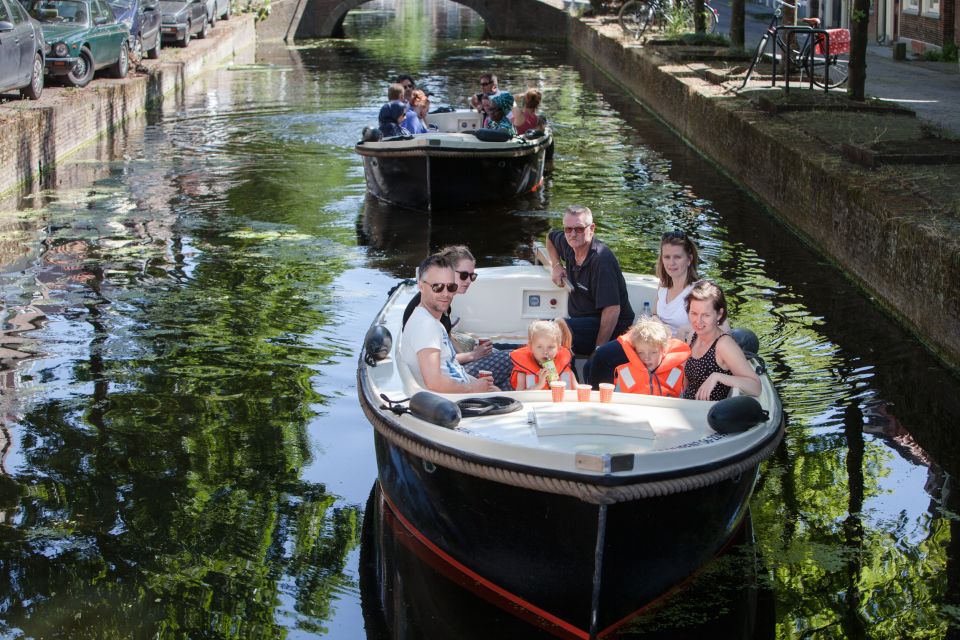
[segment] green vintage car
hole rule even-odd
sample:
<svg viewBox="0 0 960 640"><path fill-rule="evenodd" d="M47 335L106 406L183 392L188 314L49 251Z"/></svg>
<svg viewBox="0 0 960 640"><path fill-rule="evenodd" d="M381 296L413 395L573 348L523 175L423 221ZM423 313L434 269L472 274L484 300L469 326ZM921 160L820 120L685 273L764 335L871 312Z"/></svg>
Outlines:
<svg viewBox="0 0 960 640"><path fill-rule="evenodd" d="M104 0L30 0L26 5L31 16L40 22L46 44L46 73L51 76L61 78L72 86L81 87L90 82L96 70L108 67L111 77L122 78L127 74L129 66L128 49L129 31L125 24L117 22L109 4Z"/></svg>

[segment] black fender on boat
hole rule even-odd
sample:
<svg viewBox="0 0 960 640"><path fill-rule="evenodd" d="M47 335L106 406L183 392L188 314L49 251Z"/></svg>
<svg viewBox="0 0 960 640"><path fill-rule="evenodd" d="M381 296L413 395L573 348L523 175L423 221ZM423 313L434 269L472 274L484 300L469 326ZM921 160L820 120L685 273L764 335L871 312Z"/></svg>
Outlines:
<svg viewBox="0 0 960 640"><path fill-rule="evenodd" d="M439 426L452 429L458 425L462 417L460 409L454 402L428 391L420 391L413 395L409 402L409 409L411 413L423 420Z"/></svg>
<svg viewBox="0 0 960 640"><path fill-rule="evenodd" d="M362 131L361 138L361 142L376 142L381 140L383 136L381 130L378 128L365 127Z"/></svg>
<svg viewBox="0 0 960 640"><path fill-rule="evenodd" d="M365 362L370 366L376 366L376 363L383 360L388 357L392 347L392 335L388 328L381 324L375 324L369 328L364 338Z"/></svg>
<svg viewBox="0 0 960 640"><path fill-rule="evenodd" d="M511 140L513 136L509 131L501 129L480 128L474 132L478 140L486 142L505 142Z"/></svg>
<svg viewBox="0 0 960 640"><path fill-rule="evenodd" d="M757 336L752 330L744 328L733 328L730 333L731 336L741 348L747 358L749 359L757 355L759 351L759 340Z"/></svg>
<svg viewBox="0 0 960 640"><path fill-rule="evenodd" d="M734 396L719 401L709 410L707 418L709 426L717 432L727 434L743 432L769 419L769 413L764 410L757 399L749 396Z"/></svg>

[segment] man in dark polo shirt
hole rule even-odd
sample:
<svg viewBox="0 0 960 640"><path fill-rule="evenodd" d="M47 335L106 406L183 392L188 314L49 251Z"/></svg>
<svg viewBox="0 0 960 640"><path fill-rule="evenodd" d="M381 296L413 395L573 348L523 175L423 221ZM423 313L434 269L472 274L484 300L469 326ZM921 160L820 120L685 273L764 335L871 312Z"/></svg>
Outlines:
<svg viewBox="0 0 960 640"><path fill-rule="evenodd" d="M590 208L580 205L571 205L565 210L562 230L548 232L546 247L552 262L552 280L559 286L568 286L568 321L573 337L573 350L576 355L590 356L596 347L616 338L627 330L633 322L634 316L628 297L625 281L617 259L606 244L594 238L595 226Z"/></svg>

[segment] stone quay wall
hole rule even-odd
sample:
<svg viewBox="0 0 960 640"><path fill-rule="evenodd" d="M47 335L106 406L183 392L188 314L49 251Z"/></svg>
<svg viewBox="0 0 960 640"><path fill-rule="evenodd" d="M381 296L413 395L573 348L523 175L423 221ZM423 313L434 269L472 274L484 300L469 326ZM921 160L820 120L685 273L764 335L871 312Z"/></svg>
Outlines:
<svg viewBox="0 0 960 640"><path fill-rule="evenodd" d="M866 187L860 169L828 154L781 121L757 110L746 99L724 94L681 66L660 58L655 52L623 43L600 32L586 20L571 19L569 43L596 66L628 90L677 134L748 190L812 246L835 263L955 371L960 370L960 254L955 243L934 226L927 224L910 195L890 189L880 191Z"/></svg>
<svg viewBox="0 0 960 640"><path fill-rule="evenodd" d="M141 65L146 71L133 72L124 79L97 79L82 89L49 86L38 101L14 100L0 106L0 195L19 187L30 190L41 183L42 175L52 170L57 163L84 146L106 135L130 117L145 111L150 104L159 102L172 93L180 94L190 80L244 48L255 44L256 36L253 15L239 15L228 21L219 21L206 40L192 40L187 49L163 47L160 60L144 60Z"/></svg>

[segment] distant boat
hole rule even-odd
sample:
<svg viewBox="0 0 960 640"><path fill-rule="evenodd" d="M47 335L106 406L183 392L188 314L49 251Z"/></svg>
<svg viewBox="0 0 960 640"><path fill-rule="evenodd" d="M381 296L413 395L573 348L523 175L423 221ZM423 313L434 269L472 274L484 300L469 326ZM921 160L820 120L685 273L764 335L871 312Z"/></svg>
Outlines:
<svg viewBox="0 0 960 640"><path fill-rule="evenodd" d="M400 359L402 312L417 288L407 280L394 290L368 332L357 373L360 403L373 426L382 497L399 524L453 574L479 595L563 638L603 638L641 609L681 585L727 546L744 519L761 462L772 454L784 435L780 400L758 356L748 356L761 373L760 398L735 397L713 402L614 393L612 402L600 403L594 390L589 402L576 402L576 391L568 390L563 402L552 402L549 390L480 394L513 399L516 412L462 418L455 402L464 397L423 392ZM549 272L539 265L484 268L467 294L455 297L459 328L507 348L526 342L526 325L533 319L562 317L566 313L567 291L552 284ZM657 280L649 276L625 274L632 306L639 308L655 299Z"/></svg>
<svg viewBox="0 0 960 640"><path fill-rule="evenodd" d="M528 131L525 135L511 136L503 131L481 128L481 115L474 111L447 111L428 114L427 123L436 127L434 132L409 136L379 139L374 135L357 143L355 150L363 159L367 190L381 200L407 208L429 211L455 208L462 205L499 201L538 191L543 185L545 167L554 142L550 128Z"/></svg>

